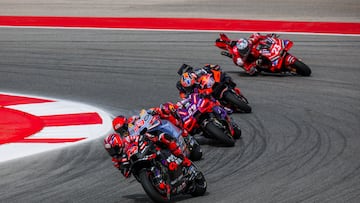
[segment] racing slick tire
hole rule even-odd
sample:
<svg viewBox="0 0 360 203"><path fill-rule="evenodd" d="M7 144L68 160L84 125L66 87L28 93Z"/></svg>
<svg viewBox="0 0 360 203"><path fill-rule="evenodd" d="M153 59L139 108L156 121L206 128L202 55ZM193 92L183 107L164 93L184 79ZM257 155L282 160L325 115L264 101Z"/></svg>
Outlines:
<svg viewBox="0 0 360 203"><path fill-rule="evenodd" d="M167 203L171 202L170 197L169 199L166 195L162 195L160 194L152 183L151 177L151 173L148 173L148 171L144 169L139 172L139 179L142 186L147 195L155 202L163 203Z"/></svg>
<svg viewBox="0 0 360 203"><path fill-rule="evenodd" d="M227 147L231 147L235 145L235 141L234 139L229 132L225 132L228 131L223 129L225 129L224 127L220 127L221 123L215 119L214 120L207 122L204 127L205 132L210 136L214 138Z"/></svg>
<svg viewBox="0 0 360 203"><path fill-rule="evenodd" d="M306 64L299 60L296 60L292 66L292 67L296 69L296 73L302 76L310 76L311 74L311 70Z"/></svg>
<svg viewBox="0 0 360 203"><path fill-rule="evenodd" d="M224 92L223 99L229 104L230 104L235 107L236 111L243 113L251 113L252 109L244 99L240 98L241 97L229 91L225 91L227 92Z"/></svg>

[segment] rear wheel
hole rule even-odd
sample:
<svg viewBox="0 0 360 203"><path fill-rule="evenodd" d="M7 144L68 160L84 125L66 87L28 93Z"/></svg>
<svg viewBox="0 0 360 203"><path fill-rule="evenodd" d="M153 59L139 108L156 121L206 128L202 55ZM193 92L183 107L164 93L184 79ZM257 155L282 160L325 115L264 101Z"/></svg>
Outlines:
<svg viewBox="0 0 360 203"><path fill-rule="evenodd" d="M205 130L208 135L214 138L223 144L228 147L231 147L235 145L235 141L233 137L231 135L225 128L221 127L222 125L219 121L215 120L212 120L205 125Z"/></svg>
<svg viewBox="0 0 360 203"><path fill-rule="evenodd" d="M153 183L153 174L148 172L148 171L144 169L139 172L139 178L142 186L144 190L151 199L155 202L166 203L170 202L170 197L166 197L168 196L165 194L164 195L160 194L156 187Z"/></svg>
<svg viewBox="0 0 360 203"><path fill-rule="evenodd" d="M311 70L306 64L299 60L296 60L292 66L290 66L296 69L296 73L303 76L310 76L311 74Z"/></svg>
<svg viewBox="0 0 360 203"><path fill-rule="evenodd" d="M234 93L230 91L226 91L223 96L223 98L226 102L232 106L234 106L237 111L244 113L251 113L252 109L248 104L246 99L241 98L241 96L237 95Z"/></svg>

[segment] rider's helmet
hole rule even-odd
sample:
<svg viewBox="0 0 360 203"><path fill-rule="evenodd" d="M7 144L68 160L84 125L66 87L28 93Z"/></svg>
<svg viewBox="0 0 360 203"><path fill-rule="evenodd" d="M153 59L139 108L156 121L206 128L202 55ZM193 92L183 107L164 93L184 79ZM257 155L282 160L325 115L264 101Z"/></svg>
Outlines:
<svg viewBox="0 0 360 203"><path fill-rule="evenodd" d="M249 54L250 50L250 45L248 41L249 40L243 39L245 38L241 38L236 42L236 46L239 53L240 54L243 56L247 56Z"/></svg>
<svg viewBox="0 0 360 203"><path fill-rule="evenodd" d="M167 103L160 104L160 108L163 114L168 115L174 113L176 110L174 104L170 102L165 102Z"/></svg>
<svg viewBox="0 0 360 203"><path fill-rule="evenodd" d="M120 115L116 117L115 117L112 122L113 127L114 131L115 131L121 135L125 136L124 135L126 132L127 134L128 128L128 119L124 116Z"/></svg>
<svg viewBox="0 0 360 203"><path fill-rule="evenodd" d="M202 76L201 77L198 81L199 84L201 88L210 88L214 85L215 81L215 80L212 74L206 74Z"/></svg>
<svg viewBox="0 0 360 203"><path fill-rule="evenodd" d="M186 72L182 74L180 80L181 85L185 88L188 88L194 85L196 80L195 76L192 74L188 72Z"/></svg>
<svg viewBox="0 0 360 203"><path fill-rule="evenodd" d="M104 146L107 151L108 152L110 156L120 155L123 153L124 145L122 140L120 136L119 135L114 133L109 135L104 138Z"/></svg>

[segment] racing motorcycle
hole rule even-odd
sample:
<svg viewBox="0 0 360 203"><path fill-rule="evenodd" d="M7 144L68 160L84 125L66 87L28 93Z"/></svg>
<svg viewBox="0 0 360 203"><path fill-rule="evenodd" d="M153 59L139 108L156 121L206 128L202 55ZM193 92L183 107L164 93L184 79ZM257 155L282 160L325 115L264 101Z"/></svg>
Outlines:
<svg viewBox="0 0 360 203"><path fill-rule="evenodd" d="M311 76L311 69L304 63L302 61L291 54L289 52L293 45L293 41L279 38L279 35L273 34L268 34L265 38L261 39L256 47L256 51L260 53L260 57L253 60L258 60L257 70L258 72L279 73L286 73L297 74L303 76ZM219 38L217 38L215 42L215 46L226 51L222 51L221 54L228 57L232 58L233 49L236 49L236 42L227 37L224 33L221 33Z"/></svg>
<svg viewBox="0 0 360 203"><path fill-rule="evenodd" d="M236 112L247 113L251 113L252 109L249 105L247 98L242 94L239 88L235 87L236 85L227 75L226 77L232 81L230 82L226 82L225 75L218 67L218 69L210 68L211 73L199 73L199 71L203 71L201 69L195 70L190 66L186 64L183 64L178 71L178 74L181 75L185 72L189 72L194 71L196 75L201 75L198 79L200 87L198 90L199 93L206 94L210 94L216 99L224 106L231 109Z"/></svg>
<svg viewBox="0 0 360 203"><path fill-rule="evenodd" d="M177 127L169 121L161 119L159 115L153 114L149 111L142 109L139 115L139 119L137 119L133 125L129 125L128 130L130 135L139 135L142 130L145 130L150 133L157 136L161 133L165 133L172 136L176 139L178 144L182 150L185 156L186 156L193 161L199 161L202 157L202 150L199 143L193 136L189 136L183 137L181 129Z"/></svg>
<svg viewBox="0 0 360 203"><path fill-rule="evenodd" d="M180 194L190 194L193 196L203 196L207 188L207 183L203 174L197 168L194 163L188 168L181 165L182 160L174 155L167 149L156 150L160 148L153 142L145 136L147 134L146 129L143 129L137 143L132 145L127 152L128 157L130 157L130 171L141 185L148 196L155 202L166 203L172 201L173 196ZM174 164L178 166L174 168Z"/></svg>
<svg viewBox="0 0 360 203"><path fill-rule="evenodd" d="M205 95L197 93L193 93L183 100L178 103L179 107L177 110L179 116L183 122L183 128L191 134L195 134L202 133L206 137L214 139L226 146L230 147L235 145L235 139L239 139L241 136L241 131L239 127L232 121L228 113L232 113L230 109L226 110L220 103L209 95Z"/></svg>

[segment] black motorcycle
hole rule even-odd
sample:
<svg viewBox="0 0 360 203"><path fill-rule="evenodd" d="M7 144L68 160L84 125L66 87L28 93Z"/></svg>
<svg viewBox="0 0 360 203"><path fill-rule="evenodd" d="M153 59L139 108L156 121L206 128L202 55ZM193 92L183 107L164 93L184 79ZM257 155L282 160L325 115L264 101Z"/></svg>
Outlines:
<svg viewBox="0 0 360 203"><path fill-rule="evenodd" d="M174 155L167 149L156 150L156 143L154 143L150 140L146 138L146 135L140 136L138 144L133 145L128 151L128 157L130 157L130 170L138 182L140 182L144 190L151 199L155 202L171 202L173 196L180 194L190 194L193 196L202 196L206 192L207 184L204 176L193 163L189 168L187 168L181 165L182 160Z"/></svg>
<svg viewBox="0 0 360 203"><path fill-rule="evenodd" d="M243 95L239 87L237 87L233 80L225 72L221 71L219 66L215 69L210 66L199 69L195 69L187 64L183 64L179 69L177 73L181 75L185 72L194 72L197 76L198 85L197 92L204 94L210 94L216 99L224 106L229 108L236 112L245 113L251 113L252 109L249 105L247 98ZM182 88L179 81L176 86L179 90Z"/></svg>

